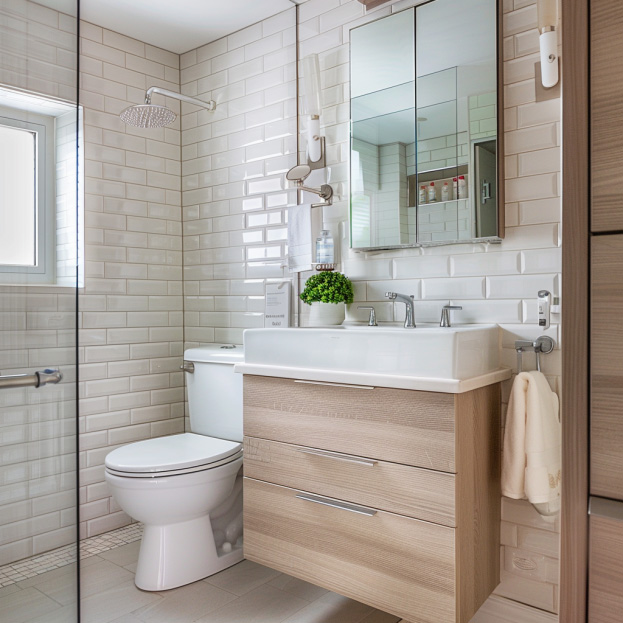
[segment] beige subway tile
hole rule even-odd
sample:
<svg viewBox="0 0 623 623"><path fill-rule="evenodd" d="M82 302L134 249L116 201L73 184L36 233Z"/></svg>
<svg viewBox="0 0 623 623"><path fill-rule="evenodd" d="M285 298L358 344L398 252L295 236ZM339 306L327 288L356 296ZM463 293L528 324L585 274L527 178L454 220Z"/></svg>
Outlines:
<svg viewBox="0 0 623 623"><path fill-rule="evenodd" d="M81 39L81 51L83 55L122 67L125 67L125 60L126 56L124 52L114 48L91 40L83 36Z"/></svg>
<svg viewBox="0 0 623 623"><path fill-rule="evenodd" d="M551 173L549 174L527 176L520 178L506 180L506 200L511 202L522 201L527 201L554 197L558 196L557 176Z"/></svg>
<svg viewBox="0 0 623 623"><path fill-rule="evenodd" d="M170 407L167 403L160 405L155 405L147 407L132 409L131 414L132 423L142 426L149 426L149 423L161 420L169 419L170 415Z"/></svg>
<svg viewBox="0 0 623 623"><path fill-rule="evenodd" d="M556 124L546 124L548 125L539 126L507 132L505 138L505 147L506 155L510 155L520 153L531 152L542 149L557 147L559 143L558 134Z"/></svg>
<svg viewBox="0 0 623 623"><path fill-rule="evenodd" d="M137 40L106 29L103 29L103 44L138 56L145 57L145 44Z"/></svg>

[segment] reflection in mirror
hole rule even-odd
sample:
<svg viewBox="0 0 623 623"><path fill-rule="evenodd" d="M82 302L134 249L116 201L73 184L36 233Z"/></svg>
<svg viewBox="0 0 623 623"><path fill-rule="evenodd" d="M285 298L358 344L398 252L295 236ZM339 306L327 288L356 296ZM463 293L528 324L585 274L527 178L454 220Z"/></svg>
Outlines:
<svg viewBox="0 0 623 623"><path fill-rule="evenodd" d="M497 189L497 0L436 0L351 30L351 247L360 249L450 243L499 236Z"/></svg>
<svg viewBox="0 0 623 623"><path fill-rule="evenodd" d="M351 31L351 114L352 124L351 177L351 227L353 247L395 246L416 241L410 239L409 214L407 203L407 166L411 167L410 173L415 173L415 97L414 10L410 9ZM411 208L411 231L415 233L415 213Z"/></svg>
<svg viewBox="0 0 623 623"><path fill-rule="evenodd" d="M497 86L496 63L496 13L494 0L474 0L468 4L453 0L436 0L417 8L416 32L417 115L428 120L419 125L417 145L417 187L418 243L450 242L497 235L497 208L493 197L488 198L480 208L481 187L484 182L476 173L477 154L481 162L480 171L488 180L489 188L493 188L496 175L496 158L495 139L497 131L496 90ZM477 147L486 143L489 149Z"/></svg>

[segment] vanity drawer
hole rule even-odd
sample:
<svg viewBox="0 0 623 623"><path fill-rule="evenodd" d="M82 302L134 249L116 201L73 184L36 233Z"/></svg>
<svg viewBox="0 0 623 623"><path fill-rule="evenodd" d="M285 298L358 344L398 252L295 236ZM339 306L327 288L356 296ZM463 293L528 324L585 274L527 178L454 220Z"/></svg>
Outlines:
<svg viewBox="0 0 623 623"><path fill-rule="evenodd" d="M450 394L300 381L289 379L244 375L244 432L247 436L307 446L447 472L455 472L455 397Z"/></svg>
<svg viewBox="0 0 623 623"><path fill-rule="evenodd" d="M254 438L244 437L245 475L251 478L344 500L352 503L371 506L390 512L449 526L455 526L455 475L381 461Z"/></svg>
<svg viewBox="0 0 623 623"><path fill-rule="evenodd" d="M297 490L244 478L245 557L409 620L421 623L455 623L455 529L379 511L370 516L301 499L296 495L311 496ZM337 506L344 505L335 499Z"/></svg>

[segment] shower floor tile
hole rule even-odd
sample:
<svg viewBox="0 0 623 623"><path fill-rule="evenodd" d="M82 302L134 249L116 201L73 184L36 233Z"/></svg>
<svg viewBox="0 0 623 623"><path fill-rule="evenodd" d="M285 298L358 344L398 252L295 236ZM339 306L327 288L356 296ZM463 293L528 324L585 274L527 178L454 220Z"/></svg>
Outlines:
<svg viewBox="0 0 623 623"><path fill-rule="evenodd" d="M0 588L10 586L27 579L36 577L47 572L65 567L76 562L76 550L75 545L68 545L54 550L0 567ZM135 523L107 533L86 539L80 542L80 556L81 560L100 554L105 553L127 544L140 541L142 534L142 524Z"/></svg>

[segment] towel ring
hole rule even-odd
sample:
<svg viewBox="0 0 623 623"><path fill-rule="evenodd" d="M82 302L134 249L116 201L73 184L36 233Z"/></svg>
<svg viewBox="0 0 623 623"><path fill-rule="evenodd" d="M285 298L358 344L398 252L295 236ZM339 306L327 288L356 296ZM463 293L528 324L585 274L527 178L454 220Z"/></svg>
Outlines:
<svg viewBox="0 0 623 623"><path fill-rule="evenodd" d="M554 350L555 344L554 340L548 336L540 336L536 341L522 340L515 341L515 347L517 354L517 363L518 373L522 373L522 359L523 353L528 351L535 352L536 356L537 371L541 372L540 359L540 354L549 354Z"/></svg>

